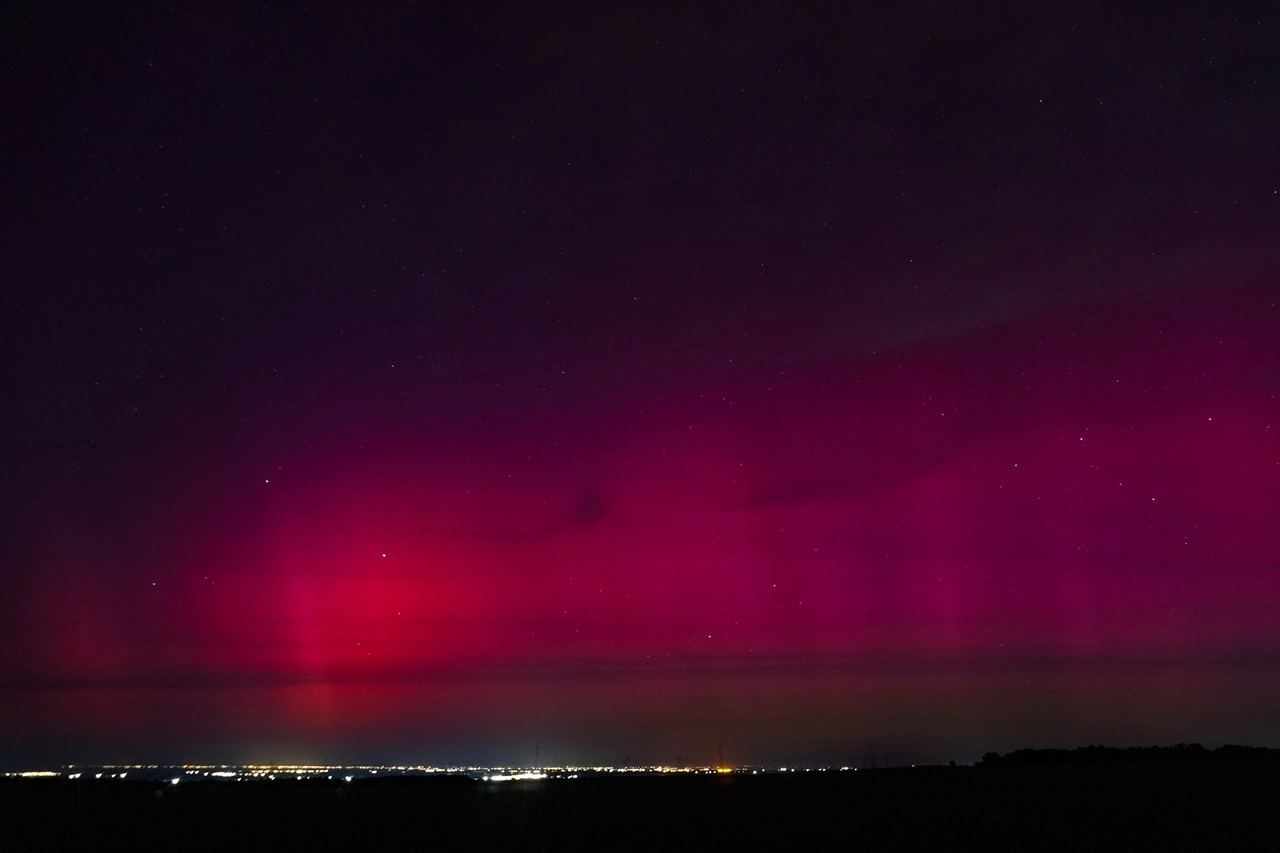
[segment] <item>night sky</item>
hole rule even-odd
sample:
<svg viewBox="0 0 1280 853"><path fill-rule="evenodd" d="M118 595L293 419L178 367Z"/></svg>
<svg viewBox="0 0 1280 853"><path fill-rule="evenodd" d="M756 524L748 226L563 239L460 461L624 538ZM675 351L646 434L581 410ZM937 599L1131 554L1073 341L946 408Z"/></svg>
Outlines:
<svg viewBox="0 0 1280 853"><path fill-rule="evenodd" d="M712 762L756 763L962 760L1021 746L1200 742L1280 745L1280 18L1270 4L984 10L720 5L422 8L13 3L0 19L0 765L125 761Z"/></svg>

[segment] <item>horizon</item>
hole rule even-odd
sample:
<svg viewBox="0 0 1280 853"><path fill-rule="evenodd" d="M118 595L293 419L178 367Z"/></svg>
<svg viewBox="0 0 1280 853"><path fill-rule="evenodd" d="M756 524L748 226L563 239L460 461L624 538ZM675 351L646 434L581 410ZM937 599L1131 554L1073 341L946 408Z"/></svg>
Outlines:
<svg viewBox="0 0 1280 853"><path fill-rule="evenodd" d="M1234 742L1193 742L1097 743L1066 745L1021 745L1003 752L988 749L975 756L905 760L868 752L861 757L827 763L819 761L784 761L780 763L724 759L717 748L716 760L683 760L677 763L663 761L614 763L586 761L540 760L541 748L535 748L538 759L484 762L466 761L438 762L423 760L340 762L316 760L300 762L257 759L242 761L141 761L119 762L68 761L35 765L0 767L0 777L41 777L93 770L107 772L185 769L195 771L230 769L283 772L289 770L330 771L342 769L364 771L410 771L420 774L465 774L474 771L490 771L621 772L719 773L757 770L761 773L872 770L923 767L972 767L999 758L1037 754L1080 755L1096 753L1150 753L1204 755L1270 752L1280 754L1280 747Z"/></svg>
<svg viewBox="0 0 1280 853"><path fill-rule="evenodd" d="M624 765L535 763L464 764L381 764L197 763L64 764L54 768L16 770L0 768L0 778L146 782L159 783L251 781L309 782L322 781L345 782L448 776L458 776L486 782L569 780L587 777L689 775L767 775L919 769L968 768L1013 762L1120 759L1156 760L1257 757L1261 753L1280 758L1280 748L1230 744L1207 746L1197 743L1116 746L1092 744L1070 748L1023 747L1006 754L987 752L977 761L897 764L838 765L796 764L773 766L751 763L628 764Z"/></svg>

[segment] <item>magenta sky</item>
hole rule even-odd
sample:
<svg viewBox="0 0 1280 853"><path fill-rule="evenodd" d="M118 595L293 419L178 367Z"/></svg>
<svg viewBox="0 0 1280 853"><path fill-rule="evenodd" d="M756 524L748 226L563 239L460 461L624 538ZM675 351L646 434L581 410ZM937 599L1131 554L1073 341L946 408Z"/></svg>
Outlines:
<svg viewBox="0 0 1280 853"><path fill-rule="evenodd" d="M393 391L354 396L325 391L322 405L365 414L330 419L304 406L287 419L176 441L121 512L136 523L92 534L74 528L76 508L47 503L32 510L50 536L32 556L61 568L25 587L3 664L40 688L7 692L8 712L23 728L51 735L91 730L109 744L129 744L141 729L169 738L232 739L246 758L258 749L319 758L330 741L353 754L463 755L458 737L486 756L522 758L539 743L546 757L704 758L721 739L744 760L953 752L967 758L982 746L1089 740L1266 739L1280 629L1274 512L1280 500L1274 311L1264 292L1222 295L1189 290L1158 298L1073 307L1015 324L782 370L704 368L658 384L642 377L594 395L566 377L550 376L545 397L449 430L434 413L405 417ZM219 456L226 443L242 448L234 461ZM351 425L378 423L372 437Z"/></svg>
<svg viewBox="0 0 1280 853"><path fill-rule="evenodd" d="M146 760L532 761L711 761L719 748L734 762L961 760L1020 746L1230 741L1280 746L1280 320L1274 179L1267 184L1265 36L1224 22L1124 41L1131 20L1073 36L1065 21L1020 22L1030 46L1007 45L994 21L927 19L947 49L928 51L884 21L723 22L706 30L668 21L399 20L359 20L50 22L33 15L18 32L15 129L24 208L5 215L9 277L25 284L7 318L5 519L0 586L0 759L7 763ZM151 49L125 48L151 26L169 27Z"/></svg>

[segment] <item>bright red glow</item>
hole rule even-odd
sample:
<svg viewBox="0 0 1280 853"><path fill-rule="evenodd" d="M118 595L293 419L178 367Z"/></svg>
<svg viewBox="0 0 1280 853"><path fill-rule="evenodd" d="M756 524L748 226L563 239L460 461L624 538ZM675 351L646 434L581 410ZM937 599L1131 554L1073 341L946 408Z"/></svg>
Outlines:
<svg viewBox="0 0 1280 853"><path fill-rule="evenodd" d="M904 346L787 369L698 370L606 388L583 384L493 410L454 400L457 420L421 411L399 396L340 383L284 417L268 404L204 432L194 429L210 412L196 405L182 442L165 449L166 467L123 483L111 525L81 527L77 509L45 496L29 508L31 562L47 566L18 605L2 604L10 629L0 665L46 686L9 697L9 721L49 735L103 726L122 744L140 727L238 738L249 749L294 749L326 739L413 745L423 755L452 739L494 754L545 737L560 751L698 755L729 731L750 759L789 750L873 752L866 731L937 749L978 749L972 729L1000 732L985 741L1175 738L1192 726L1227 737L1260 732L1249 703L1277 692L1275 677L1258 675L1279 646L1280 411L1273 316L1250 314L1227 300L1176 298L1161 303L1023 323L953 343ZM1235 685L1232 701L1216 700L1224 683Z"/></svg>

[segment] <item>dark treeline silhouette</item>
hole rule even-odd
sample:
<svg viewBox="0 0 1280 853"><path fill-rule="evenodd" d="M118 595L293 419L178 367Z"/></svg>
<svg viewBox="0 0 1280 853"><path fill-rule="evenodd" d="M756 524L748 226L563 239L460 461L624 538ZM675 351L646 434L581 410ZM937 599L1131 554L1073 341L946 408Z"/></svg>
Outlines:
<svg viewBox="0 0 1280 853"><path fill-rule="evenodd" d="M997 765L1061 765L1127 763L1161 763L1165 762L1241 760L1280 762L1280 750L1262 747L1226 745L1210 750L1197 743L1170 746L1112 747L1093 745L1072 749L1022 749L1003 755L992 752L984 755L978 766L986 767Z"/></svg>

